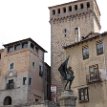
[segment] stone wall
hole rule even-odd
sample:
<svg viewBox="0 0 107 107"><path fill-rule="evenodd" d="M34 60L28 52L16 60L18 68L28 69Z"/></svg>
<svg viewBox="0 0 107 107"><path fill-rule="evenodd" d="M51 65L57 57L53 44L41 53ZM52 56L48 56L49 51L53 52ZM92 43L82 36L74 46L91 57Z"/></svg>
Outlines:
<svg viewBox="0 0 107 107"><path fill-rule="evenodd" d="M50 15L51 33L51 61L52 81L52 85L57 86L58 92L58 93L61 91L62 87L61 88L62 82L61 84L61 79L60 75L58 71L58 68L60 65L66 58L67 57L66 54L65 49L64 51L63 46L66 46L71 44L75 42L78 42L78 39L81 39L82 36L86 36L91 32L99 32L100 28L99 18L100 18L99 10L100 9L96 8L98 10L94 10L94 7L97 7L96 1L95 3L94 0L87 0L79 1L79 0L75 2L71 2L59 5L53 6L49 8L50 10ZM87 3L90 3L90 5L88 8ZM81 3L82 4L84 5L82 9L81 7ZM77 28L79 33L79 35L76 31ZM75 9L76 5L78 8L79 9ZM70 8L71 6L72 10Z"/></svg>
<svg viewBox="0 0 107 107"><path fill-rule="evenodd" d="M101 35L99 38L99 36L95 39L87 41L88 42L83 42L74 46L67 48L66 51L67 55L70 56L69 62L68 66L69 65L70 67L71 65L74 72L75 78L72 85L72 88L75 92L76 97L77 95L77 107L83 107L85 104L85 107L106 107L107 105L107 72L107 49L106 51L107 45L107 32L106 35L103 37L104 34L99 34ZM89 77L91 75L89 66L95 66L93 65L98 65L98 69L96 73L96 75L99 74L99 78L98 77L94 77L96 80L94 82L92 78L90 79L86 77ZM97 41L102 41L103 45L103 48L104 52L102 54L98 55L97 56L96 44L99 42ZM81 92L78 90L82 89L82 90L86 88L88 88L88 91L87 100L81 100L80 98L81 96L79 92ZM82 49L84 46L88 46L89 50L89 58L85 59L83 59Z"/></svg>
<svg viewBox="0 0 107 107"><path fill-rule="evenodd" d="M49 101L49 102L42 103L38 104L32 104L20 105L10 105L6 106L8 105L4 106L0 106L1 107L59 107L57 104Z"/></svg>

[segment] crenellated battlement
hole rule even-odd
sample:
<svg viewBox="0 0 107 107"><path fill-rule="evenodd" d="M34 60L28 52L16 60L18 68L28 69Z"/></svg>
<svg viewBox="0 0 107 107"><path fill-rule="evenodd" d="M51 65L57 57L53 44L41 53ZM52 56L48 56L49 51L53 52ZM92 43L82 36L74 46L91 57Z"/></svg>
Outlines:
<svg viewBox="0 0 107 107"><path fill-rule="evenodd" d="M49 6L50 12L50 23L54 23L52 24L59 23L69 21L75 20L81 18L85 17L84 18L90 17L90 14L95 17L96 22L100 30L101 27L100 24L99 20L100 22L100 12L98 6L96 2L96 0L77 0L79 1L75 1L63 4L50 7Z"/></svg>
<svg viewBox="0 0 107 107"><path fill-rule="evenodd" d="M90 10L91 10L92 6L90 2L86 2L84 3L77 1L79 2L75 1L77 2L71 2L69 5L68 3L66 4L59 5L51 7L48 8L51 9L50 14L50 19L53 18L60 17L58 18L70 15L80 14L81 13L86 12Z"/></svg>

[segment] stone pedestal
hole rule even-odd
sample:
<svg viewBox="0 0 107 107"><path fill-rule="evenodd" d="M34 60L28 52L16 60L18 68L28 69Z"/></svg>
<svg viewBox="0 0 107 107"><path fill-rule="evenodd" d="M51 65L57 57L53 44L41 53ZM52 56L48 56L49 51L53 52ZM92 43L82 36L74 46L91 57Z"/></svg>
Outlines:
<svg viewBox="0 0 107 107"><path fill-rule="evenodd" d="M77 98L78 97L74 96L73 91L64 91L63 93L62 91L60 98L59 99L60 103L60 107L76 107L76 100Z"/></svg>

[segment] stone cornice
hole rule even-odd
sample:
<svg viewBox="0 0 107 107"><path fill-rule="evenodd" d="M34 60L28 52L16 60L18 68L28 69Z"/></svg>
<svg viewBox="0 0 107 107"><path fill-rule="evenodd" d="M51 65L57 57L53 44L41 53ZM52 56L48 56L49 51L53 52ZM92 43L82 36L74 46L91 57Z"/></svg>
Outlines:
<svg viewBox="0 0 107 107"><path fill-rule="evenodd" d="M84 18L85 16L85 18L90 17L90 14L94 14L92 15L94 16L97 23L100 29L101 29L101 26L96 14L91 10L84 12L75 14L71 14L73 15L69 14L61 17L61 16L56 17L58 16L51 18L49 22L55 24L61 23L69 21L73 21L74 20L82 18L80 17Z"/></svg>
<svg viewBox="0 0 107 107"><path fill-rule="evenodd" d="M79 13L71 15L67 15L62 17L58 16L60 17L54 17L50 19L50 23L56 24L54 23L59 23L67 21L75 20L85 16L86 17L92 13L91 9L90 11Z"/></svg>

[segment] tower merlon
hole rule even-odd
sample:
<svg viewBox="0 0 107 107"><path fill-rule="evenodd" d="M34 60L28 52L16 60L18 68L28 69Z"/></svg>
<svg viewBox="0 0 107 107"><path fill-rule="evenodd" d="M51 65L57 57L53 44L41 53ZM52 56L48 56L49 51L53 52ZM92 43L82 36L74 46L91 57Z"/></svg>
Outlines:
<svg viewBox="0 0 107 107"><path fill-rule="evenodd" d="M82 16L88 14L92 13L95 18L96 21L98 26L99 26L99 30L101 28L100 24L99 20L100 22L100 17L101 13L100 15L100 9L99 11L98 5L96 1L97 0L76 0L78 1L73 1L68 3L57 5L50 7L49 6L50 14L50 22L53 22L58 21L56 22L66 19L67 21L67 19L69 20L73 18Z"/></svg>

